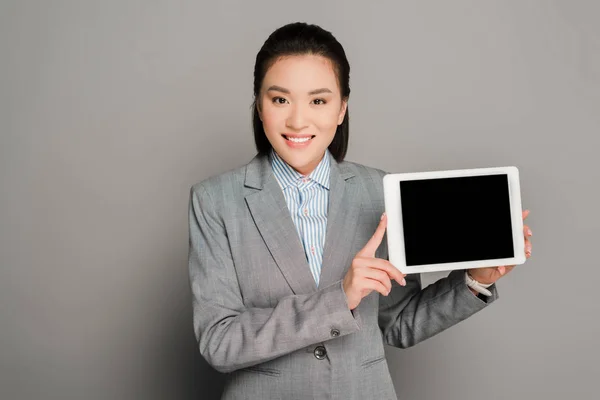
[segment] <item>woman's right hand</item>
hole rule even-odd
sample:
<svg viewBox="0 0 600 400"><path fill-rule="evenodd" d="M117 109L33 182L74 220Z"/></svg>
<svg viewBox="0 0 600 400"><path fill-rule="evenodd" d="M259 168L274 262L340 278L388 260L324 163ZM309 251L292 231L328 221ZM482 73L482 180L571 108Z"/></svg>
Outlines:
<svg viewBox="0 0 600 400"><path fill-rule="evenodd" d="M343 280L343 288L347 298L350 311L357 307L362 299L374 290L378 291L381 295L387 296L391 290L391 279L395 279L402 286L406 286L405 276L386 259L375 258L375 253L381 242L384 236L387 224L387 217L384 213L378 226L374 234L364 247L358 252L353 260L350 268Z"/></svg>

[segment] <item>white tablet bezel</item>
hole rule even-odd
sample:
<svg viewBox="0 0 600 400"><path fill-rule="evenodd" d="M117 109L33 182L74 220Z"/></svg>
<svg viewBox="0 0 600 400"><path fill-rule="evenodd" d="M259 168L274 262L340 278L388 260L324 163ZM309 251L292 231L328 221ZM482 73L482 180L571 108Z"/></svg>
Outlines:
<svg viewBox="0 0 600 400"><path fill-rule="evenodd" d="M520 265L526 261L525 252L525 242L523 232L522 210L518 168L514 166L502 167L483 168L406 173L387 174L383 178L385 208L387 216L387 243L390 262L403 273L407 274L462 269L509 265ZM508 182L512 228L513 244L515 251L515 257L507 258L436 264L427 264L410 267L406 265L401 211L400 186L399 181L409 180L488 175L507 174ZM493 227L473 227L480 230L493 229Z"/></svg>

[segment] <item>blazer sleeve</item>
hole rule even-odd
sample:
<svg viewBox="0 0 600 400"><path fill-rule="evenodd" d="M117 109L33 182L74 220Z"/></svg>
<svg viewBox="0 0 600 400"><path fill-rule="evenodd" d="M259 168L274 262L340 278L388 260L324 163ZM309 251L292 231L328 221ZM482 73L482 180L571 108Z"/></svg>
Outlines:
<svg viewBox="0 0 600 400"><path fill-rule="evenodd" d="M423 289L419 274L411 274L406 276L407 285L404 287L392 279L392 288L388 296L379 295L379 305L378 322L385 344L399 348L408 348L447 329L481 310L498 298L498 293L495 284L488 288L492 293L491 297L476 296L471 292L465 282L465 270L454 270L446 277L439 280ZM389 259L386 237L377 251L382 258ZM378 170L381 179L386 174L383 170Z"/></svg>
<svg viewBox="0 0 600 400"><path fill-rule="evenodd" d="M421 290L420 274L413 274L406 276L407 285L403 287L392 279L392 289L388 296L379 296L379 308L378 321L385 343L394 347L407 348L435 335L456 324L484 308L499 297L494 284L488 288L493 294L487 298L476 296L469 290L464 278L465 270L455 270L445 277Z"/></svg>
<svg viewBox="0 0 600 400"><path fill-rule="evenodd" d="M193 325L200 353L211 366L220 372L226 373L270 360L310 345L355 332L360 329L360 325L349 308L341 280L311 293L286 296L273 308L262 308L246 307L241 294L225 226L209 193L200 183L191 188L189 207L189 276L193 300Z"/></svg>

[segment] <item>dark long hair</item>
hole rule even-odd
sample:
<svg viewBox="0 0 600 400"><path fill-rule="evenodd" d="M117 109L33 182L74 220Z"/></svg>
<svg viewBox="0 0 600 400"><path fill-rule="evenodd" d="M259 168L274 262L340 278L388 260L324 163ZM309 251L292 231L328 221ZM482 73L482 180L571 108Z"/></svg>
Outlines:
<svg viewBox="0 0 600 400"><path fill-rule="evenodd" d="M329 59L333 64L343 100L347 100L350 94L349 79L350 66L342 46L331 33L316 25L297 22L280 27L269 36L256 56L254 72L254 100L252 104L253 112L252 121L256 147L260 154L267 154L271 148L258 113L257 100L267 70L282 56L311 54L322 56ZM329 146L329 150L338 162L343 161L347 151L349 136L349 112L347 108L343 121L337 128L333 141Z"/></svg>

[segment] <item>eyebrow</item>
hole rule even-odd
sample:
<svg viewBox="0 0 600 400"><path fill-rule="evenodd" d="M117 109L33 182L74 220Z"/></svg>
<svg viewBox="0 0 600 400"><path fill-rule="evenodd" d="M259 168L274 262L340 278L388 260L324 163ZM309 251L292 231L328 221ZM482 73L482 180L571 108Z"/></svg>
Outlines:
<svg viewBox="0 0 600 400"><path fill-rule="evenodd" d="M268 87L267 91L276 91L288 94L290 94L290 92L288 89L275 85ZM331 89L325 88L319 88L321 89L316 89L309 92L307 93L310 95L314 95L324 93L332 93Z"/></svg>

